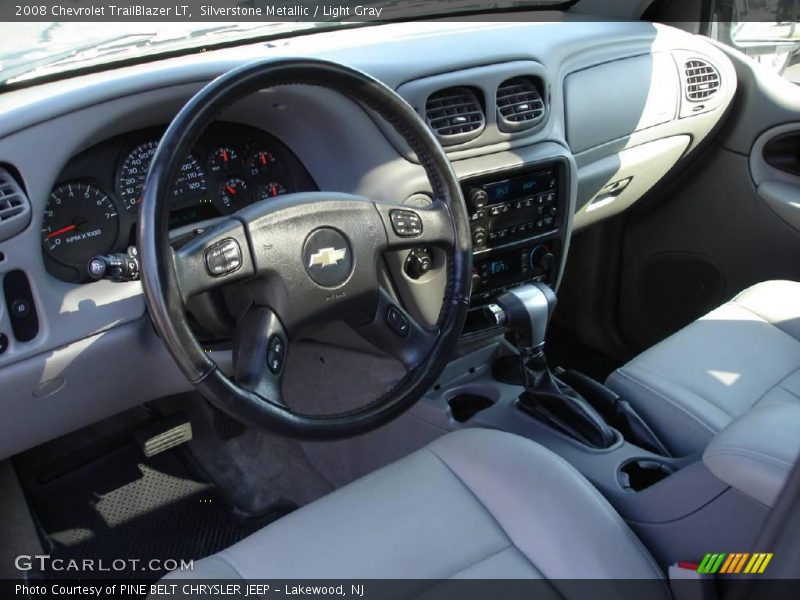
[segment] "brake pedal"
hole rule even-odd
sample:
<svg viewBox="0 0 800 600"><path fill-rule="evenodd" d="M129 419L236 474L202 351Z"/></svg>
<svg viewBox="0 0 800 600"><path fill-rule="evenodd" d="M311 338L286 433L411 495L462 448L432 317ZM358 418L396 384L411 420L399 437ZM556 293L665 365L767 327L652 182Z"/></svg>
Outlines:
<svg viewBox="0 0 800 600"><path fill-rule="evenodd" d="M185 414L177 414L161 420L136 432L135 437L145 455L151 457L192 440L192 430L191 423Z"/></svg>

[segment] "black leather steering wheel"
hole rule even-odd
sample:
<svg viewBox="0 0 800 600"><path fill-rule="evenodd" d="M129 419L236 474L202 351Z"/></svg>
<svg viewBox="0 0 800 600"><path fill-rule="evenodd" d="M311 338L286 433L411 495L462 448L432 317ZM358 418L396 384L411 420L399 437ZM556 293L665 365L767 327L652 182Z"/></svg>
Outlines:
<svg viewBox="0 0 800 600"><path fill-rule="evenodd" d="M336 438L358 434L384 424L411 406L435 383L453 353L467 313L471 275L471 244L467 213L458 182L443 150L414 110L390 88L362 72L335 63L308 59L280 59L252 62L218 77L194 96L172 121L154 155L144 188L138 231L143 286L150 316L180 369L206 399L238 420L261 429L304 438ZM429 179L435 201L429 207L412 209L352 195L324 191L292 194L252 204L172 250L168 232L169 192L182 162L207 126L227 107L248 95L268 87L299 84L330 88L373 110L393 126L415 152ZM283 400L281 383L290 340L306 327L331 321L345 321L367 339L403 362L408 372L392 390L359 409L328 415L304 415L290 409ZM384 252L420 246L440 247L446 254L447 284L439 317L434 329L422 327L394 299L378 278L378 264ZM234 350L235 377L230 380L200 346L188 323L185 304L195 294L234 283L242 283L249 296L248 307L238 316Z"/></svg>

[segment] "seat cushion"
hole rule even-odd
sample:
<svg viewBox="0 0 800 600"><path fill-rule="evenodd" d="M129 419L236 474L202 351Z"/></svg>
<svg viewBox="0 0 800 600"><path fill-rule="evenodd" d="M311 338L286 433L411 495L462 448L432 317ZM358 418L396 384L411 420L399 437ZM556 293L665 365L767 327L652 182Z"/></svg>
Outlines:
<svg viewBox="0 0 800 600"><path fill-rule="evenodd" d="M589 578L652 579L655 597L668 595L657 564L606 500L569 464L538 444L514 435L491 430L471 429L445 435L425 448L292 513L220 553L196 562L194 571L170 574L169 578L229 579L400 578L423 579L470 578Z"/></svg>
<svg viewBox="0 0 800 600"><path fill-rule="evenodd" d="M730 301L651 348L611 374L606 384L635 407L675 455L687 455L704 450L713 437L734 419L742 415L759 402L776 394L789 396L800 403L800 282L770 281L758 284L744 291Z"/></svg>

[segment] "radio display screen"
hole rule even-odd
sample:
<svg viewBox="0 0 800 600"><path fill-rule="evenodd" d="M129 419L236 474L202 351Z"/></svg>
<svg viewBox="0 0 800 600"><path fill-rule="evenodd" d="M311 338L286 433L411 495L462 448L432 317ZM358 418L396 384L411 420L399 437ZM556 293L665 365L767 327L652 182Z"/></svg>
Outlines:
<svg viewBox="0 0 800 600"><path fill-rule="evenodd" d="M556 179L555 170L549 170L535 172L502 181L485 184L483 188L488 196L488 204L495 204L518 198L524 198L554 189L556 185Z"/></svg>

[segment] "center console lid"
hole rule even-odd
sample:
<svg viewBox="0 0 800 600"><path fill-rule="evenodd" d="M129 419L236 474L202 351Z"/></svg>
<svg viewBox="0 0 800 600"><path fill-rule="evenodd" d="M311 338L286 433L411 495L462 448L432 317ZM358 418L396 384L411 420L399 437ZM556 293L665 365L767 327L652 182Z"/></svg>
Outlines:
<svg viewBox="0 0 800 600"><path fill-rule="evenodd" d="M732 422L713 439L703 454L703 462L716 477L746 495L768 506L773 506L794 462L800 453L800 401L788 399L763 401L757 404L749 411Z"/></svg>

